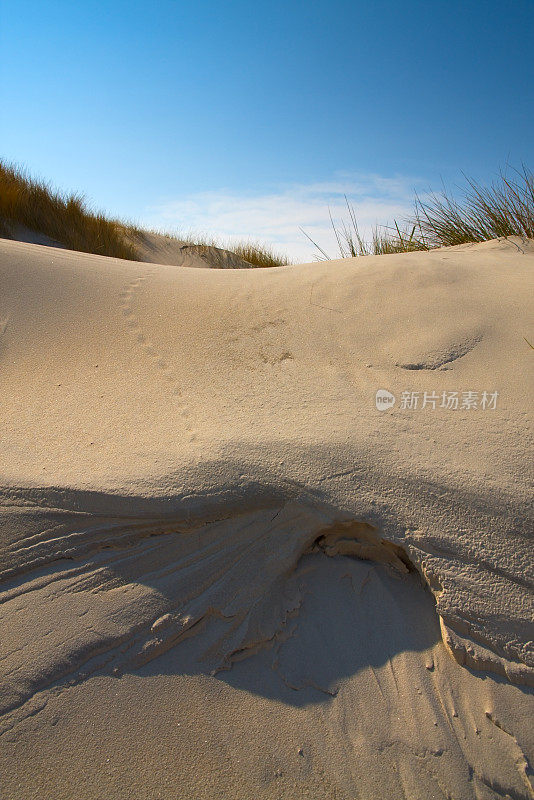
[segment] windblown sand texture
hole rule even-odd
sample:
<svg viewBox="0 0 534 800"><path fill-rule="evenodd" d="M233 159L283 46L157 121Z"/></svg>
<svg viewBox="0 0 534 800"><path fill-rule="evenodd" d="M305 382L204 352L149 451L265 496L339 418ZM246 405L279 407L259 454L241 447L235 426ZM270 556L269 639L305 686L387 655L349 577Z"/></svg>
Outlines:
<svg viewBox="0 0 534 800"><path fill-rule="evenodd" d="M434 251L257 270L207 269L159 264L130 262L0 239L1 484L0 489L0 797L4 800L157 800L263 800L470 799L532 798L534 647L532 589L531 417L533 348L532 310L534 245L516 238ZM443 392L477 392L478 408L440 408ZM397 403L387 411L376 410L375 393L381 388L394 393ZM420 393L418 408L402 408L403 391ZM482 392L498 393L496 407L481 408ZM423 392L439 396L435 407L422 407Z"/></svg>

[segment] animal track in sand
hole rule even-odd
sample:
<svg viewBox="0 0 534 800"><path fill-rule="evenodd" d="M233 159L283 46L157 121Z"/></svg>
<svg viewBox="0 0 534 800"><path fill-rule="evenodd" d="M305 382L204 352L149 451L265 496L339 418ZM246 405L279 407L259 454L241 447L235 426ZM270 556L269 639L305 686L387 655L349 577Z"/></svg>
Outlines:
<svg viewBox="0 0 534 800"><path fill-rule="evenodd" d="M142 328L139 317L132 308L132 300L144 283L156 274L158 267L154 265L144 273L130 281L120 295L120 308L126 324L136 345L150 358L166 383L173 398L174 406L181 418L183 426L187 432L189 441L194 442L197 438L197 433L191 422L191 413L182 391L175 371L170 367Z"/></svg>

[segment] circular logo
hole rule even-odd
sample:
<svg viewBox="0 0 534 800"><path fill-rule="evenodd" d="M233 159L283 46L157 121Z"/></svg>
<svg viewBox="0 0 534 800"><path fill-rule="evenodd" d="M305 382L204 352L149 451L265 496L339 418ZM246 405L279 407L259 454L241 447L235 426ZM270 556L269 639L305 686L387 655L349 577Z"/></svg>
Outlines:
<svg viewBox="0 0 534 800"><path fill-rule="evenodd" d="M387 390L383 389L379 389L376 393L375 401L377 410L384 411L394 406L396 399L394 395Z"/></svg>

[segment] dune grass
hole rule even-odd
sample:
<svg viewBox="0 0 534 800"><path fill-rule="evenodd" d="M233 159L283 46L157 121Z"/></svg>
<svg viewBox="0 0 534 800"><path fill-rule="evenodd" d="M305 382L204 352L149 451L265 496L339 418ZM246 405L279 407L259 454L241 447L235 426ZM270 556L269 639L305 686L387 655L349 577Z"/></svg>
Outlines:
<svg viewBox="0 0 534 800"><path fill-rule="evenodd" d="M501 169L498 179L489 186L484 186L473 180L464 176L467 184L458 200L444 189L440 194L433 194L425 201L415 198L415 223L421 236L425 239L429 247L457 245L472 242L480 242L501 237L516 235L525 238L534 238L534 175L524 164L521 170L512 169L513 177L509 176Z"/></svg>
<svg viewBox="0 0 534 800"><path fill-rule="evenodd" d="M338 224L330 217L339 253L336 257L342 258L410 252L516 235L526 238L534 238L534 175L524 164L520 170L500 171L497 179L488 187L466 177L466 186L455 196L444 188L423 198L415 197L413 214L399 224L395 221L393 227L378 226L373 229L370 242L360 235L355 209L346 196L348 219ZM151 232L92 210L80 194L58 192L46 182L33 179L24 170L0 160L0 236L16 238L18 225L45 235L69 249L132 260L141 260L138 248L143 237ZM291 261L267 245L255 241L226 244L206 236L188 234L171 237L200 250L211 247L229 250L254 267L270 267L287 265ZM331 258L309 235L302 231L317 249L320 261Z"/></svg>
<svg viewBox="0 0 534 800"><path fill-rule="evenodd" d="M512 169L512 176L501 170L496 180L490 186L484 186L472 179L464 176L466 184L457 198L444 188L440 193L432 193L423 199L415 197L413 215L400 224L395 221L393 228L376 226L369 241L364 240L359 231L355 209L345 196L349 220L337 225L330 214L331 223L341 258L409 252L433 249L439 247L486 241L497 238L515 235L525 238L534 238L534 174L524 164L520 170ZM323 260L332 258L303 231L318 251L317 259Z"/></svg>
<svg viewBox="0 0 534 800"><path fill-rule="evenodd" d="M135 260L136 256L135 248L125 240L122 229L119 223L89 209L80 195L62 193L54 190L45 182L32 179L25 171L0 161L0 215L3 225L3 233L8 236L16 231L16 227L21 225L31 230L40 232L70 249L84 252Z"/></svg>
<svg viewBox="0 0 534 800"><path fill-rule="evenodd" d="M46 182L31 178L25 170L0 160L0 237L17 238L17 227L22 226L32 231L41 233L69 249L84 252L132 260L141 260L136 244L149 232L138 226L110 218L102 213L93 211L80 194L59 192ZM256 242L244 242L225 247L254 267L284 266L290 261L281 254L275 253L270 246ZM224 247L221 243L206 237L187 236L179 240L199 249L210 247Z"/></svg>
<svg viewBox="0 0 534 800"><path fill-rule="evenodd" d="M290 263L289 259L276 251L271 246L257 242L244 242L228 246L227 248L244 260L252 264L257 267L272 267L286 265Z"/></svg>
<svg viewBox="0 0 534 800"><path fill-rule="evenodd" d="M425 241L421 240L416 234L417 225L413 223L410 227L406 225L401 229L396 221L392 230L386 227L374 226L371 241L365 240L360 233L354 208L345 195L348 215L348 222L343 221L337 226L330 212L330 220L337 244L340 258L350 258L368 255L380 255L429 249ZM318 251L318 260L329 260L333 259L302 229L301 230Z"/></svg>

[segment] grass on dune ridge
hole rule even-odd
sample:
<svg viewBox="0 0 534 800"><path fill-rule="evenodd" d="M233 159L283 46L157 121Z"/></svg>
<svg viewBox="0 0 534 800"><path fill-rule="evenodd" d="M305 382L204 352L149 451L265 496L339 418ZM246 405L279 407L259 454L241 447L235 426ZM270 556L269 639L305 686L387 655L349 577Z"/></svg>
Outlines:
<svg viewBox="0 0 534 800"><path fill-rule="evenodd" d="M345 197L349 219L339 225L329 216L341 258L408 252L481 241L513 235L534 239L534 174L524 164L520 170L500 171L497 179L489 186L484 186L469 178L459 196L453 196L445 188L439 193L431 193L423 199L415 195L413 215L392 228L376 226L372 233L371 242L360 236L355 209ZM168 236L165 232L147 231L137 226L116 220L90 209L81 195L57 192L46 182L33 179L24 170L0 160L0 235L16 239L16 226L22 226L45 235L69 249L132 260L141 260L136 246L150 233L158 233ZM288 265L290 260L267 245L255 241L225 244L206 236L187 234L169 236L202 252L211 246L230 250L253 267L270 267ZM330 256L303 231L318 251L317 259L330 260Z"/></svg>
<svg viewBox="0 0 534 800"><path fill-rule="evenodd" d="M228 245L226 249L229 249L245 261L258 267L270 267L287 265L291 263L289 259L278 253L270 246L256 241L255 241L251 242L244 242L232 245Z"/></svg>
<svg viewBox="0 0 534 800"><path fill-rule="evenodd" d="M496 180L489 186L484 186L472 179L464 176L466 183L457 199L444 188L440 193L431 193L423 200L416 195L413 214L399 225L395 220L393 228L378 226L374 228L371 241L364 240L360 234L355 210L345 196L349 220L337 225L330 214L331 223L341 258L408 252L483 241L515 235L525 238L534 238L534 173L524 165L519 169L511 169L512 176L501 170ZM331 259L324 250L303 231L317 249L319 260Z"/></svg>
<svg viewBox="0 0 534 800"><path fill-rule="evenodd" d="M74 193L66 194L55 191L46 182L34 180L22 170L0 161L0 218L2 226L1 234L11 238L13 228L18 225L43 234L73 250L127 259L136 260L136 254L134 246L126 240L121 224L100 213L93 213L86 205L82 196Z"/></svg>
<svg viewBox="0 0 534 800"><path fill-rule="evenodd" d="M0 160L0 235L12 239L16 234L16 226L23 226L33 231L41 233L72 250L132 260L140 260L135 243L149 232L135 225L122 222L90 209L81 195L74 193L62 193L52 188L49 183L33 179L22 169ZM274 251L270 246L255 242L243 242L226 247L254 267L268 267L287 265L289 260ZM200 250L209 247L223 247L220 243L206 237L187 235L178 239Z"/></svg>

